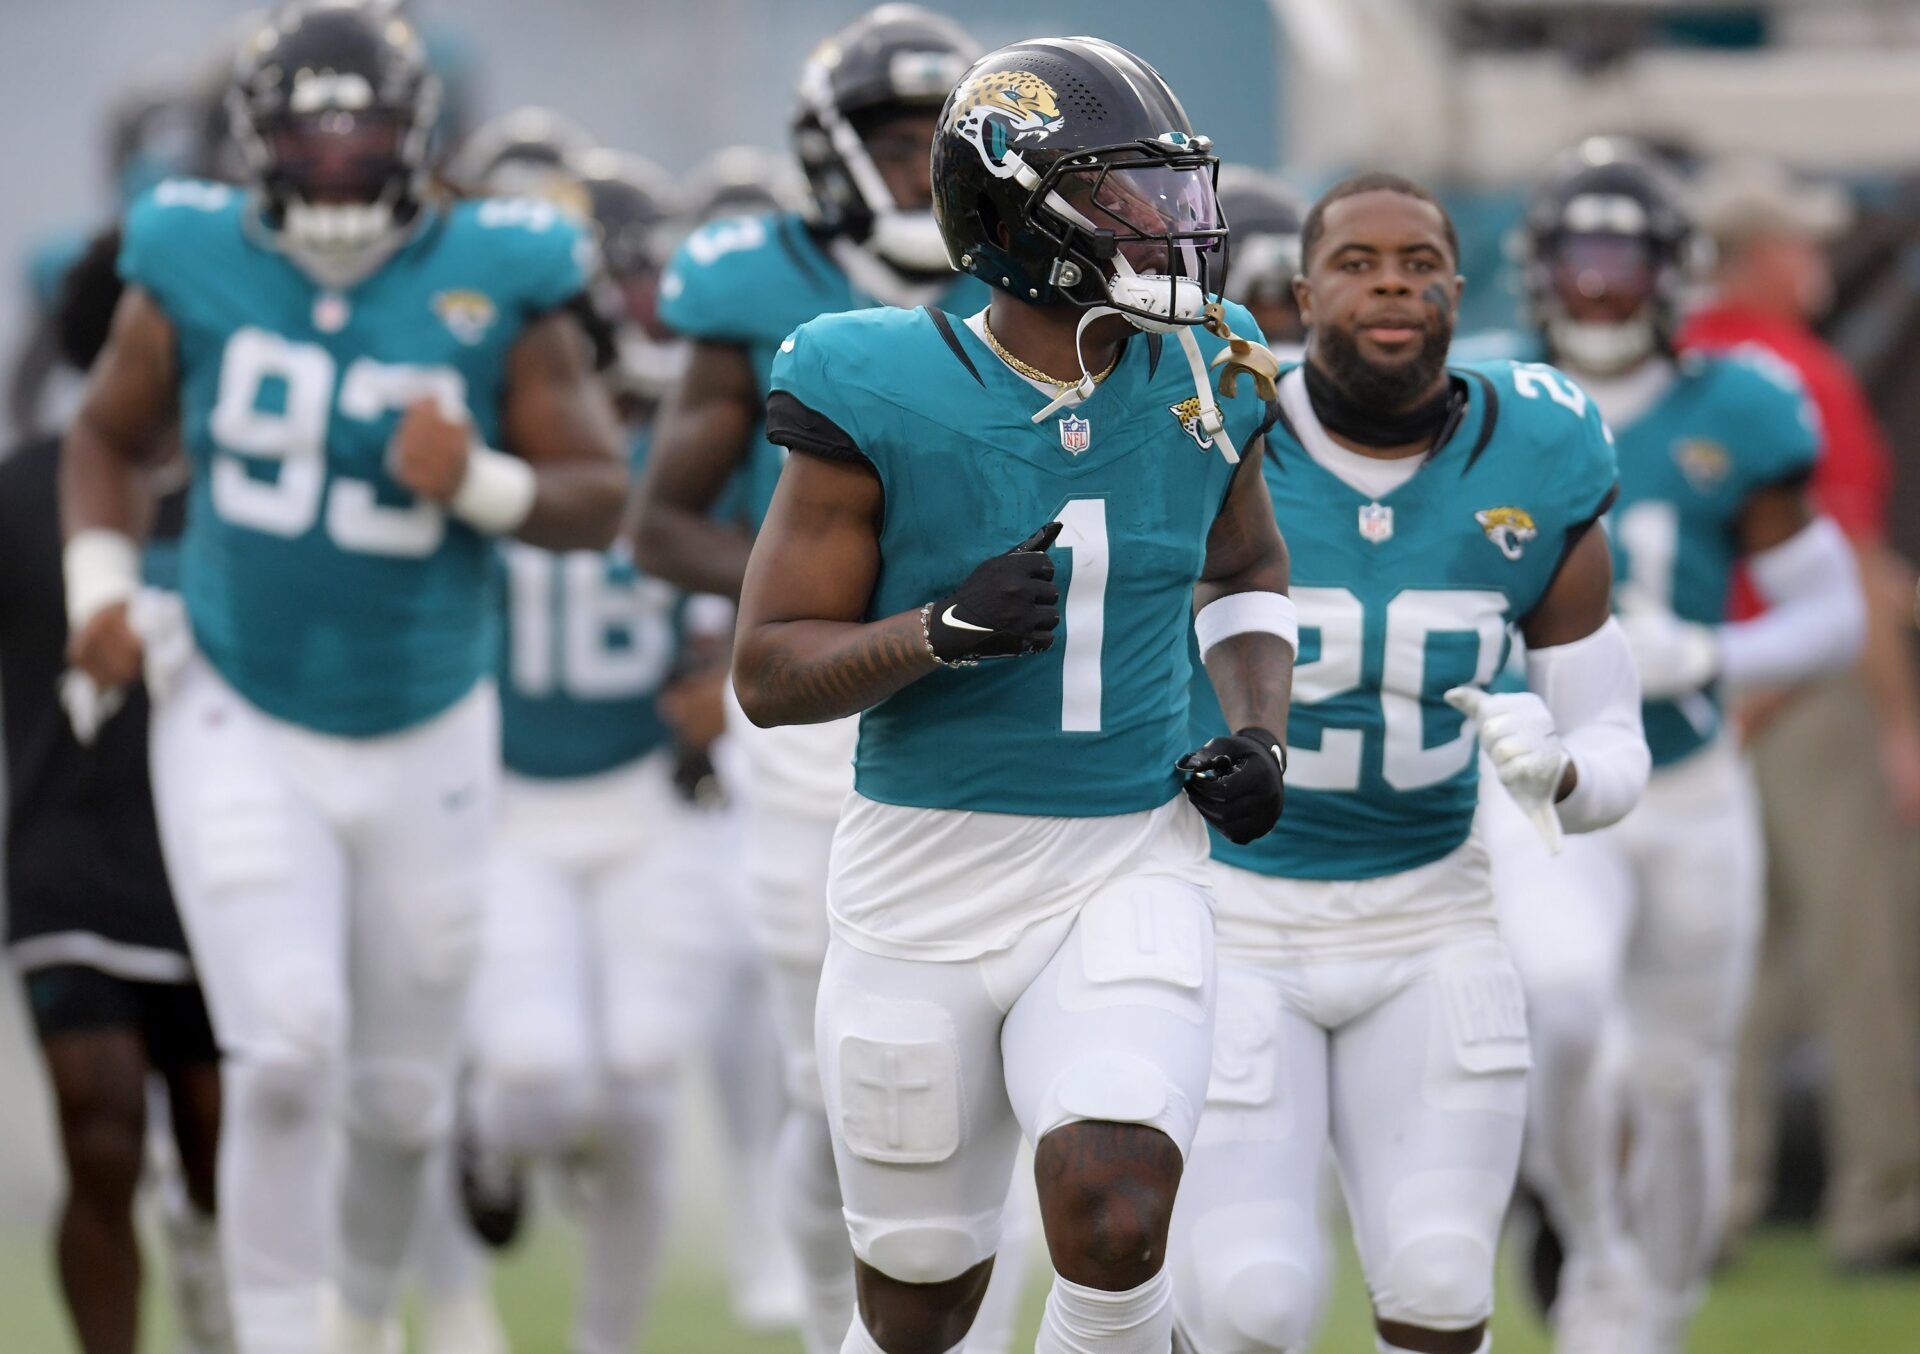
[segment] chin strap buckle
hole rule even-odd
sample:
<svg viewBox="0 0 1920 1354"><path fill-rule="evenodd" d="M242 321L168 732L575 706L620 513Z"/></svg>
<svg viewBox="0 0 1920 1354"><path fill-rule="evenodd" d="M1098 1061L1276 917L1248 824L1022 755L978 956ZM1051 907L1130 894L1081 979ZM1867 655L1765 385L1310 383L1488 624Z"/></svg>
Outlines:
<svg viewBox="0 0 1920 1354"><path fill-rule="evenodd" d="M1263 400L1271 401L1278 398L1277 382L1280 372L1280 361L1264 346L1242 338L1232 332L1220 301L1212 301L1205 308L1203 323L1210 333L1226 342L1229 346L1217 354L1209 365L1220 369L1219 386L1221 393L1230 398L1235 395L1240 374L1245 371L1254 380L1256 392Z"/></svg>

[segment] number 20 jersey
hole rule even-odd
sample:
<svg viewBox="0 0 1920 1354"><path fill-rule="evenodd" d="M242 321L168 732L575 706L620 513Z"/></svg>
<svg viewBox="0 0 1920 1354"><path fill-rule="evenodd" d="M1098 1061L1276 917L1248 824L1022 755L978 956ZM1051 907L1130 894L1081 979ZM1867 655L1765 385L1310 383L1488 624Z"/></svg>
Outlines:
<svg viewBox="0 0 1920 1354"><path fill-rule="evenodd" d="M194 475L180 562L181 586L197 645L240 695L271 716L330 735L376 736L412 726L450 707L490 670L495 632L490 540L400 487L387 470L388 444L407 405L424 396L471 415L479 438L498 446L506 356L528 322L566 301L584 286L583 239L553 208L521 200L465 202L435 210L376 272L349 289L322 288L271 245L244 192L213 183L171 179L134 205L125 226L120 273L152 295L175 329L183 443Z"/></svg>
<svg viewBox="0 0 1920 1354"><path fill-rule="evenodd" d="M909 807L1084 818L1152 811L1180 792L1173 765L1186 750L1188 658L1193 592L1234 468L1194 434L1194 378L1175 341L1133 336L1109 378L1080 407L1031 421L1047 399L1005 365L965 323L936 312L878 309L821 318L801 327L775 362L768 432L780 444L871 463L885 491L878 571L869 620L915 608L951 592L981 561L1010 549L1054 519L1064 526L1053 550L1062 621L1049 651L925 676L862 714L855 789L867 799ZM1244 377L1237 397L1219 401L1236 446L1248 445L1266 412ZM1229 319L1236 332L1258 339L1251 316L1230 304ZM1225 345L1208 334L1197 334L1207 360Z"/></svg>
<svg viewBox="0 0 1920 1354"><path fill-rule="evenodd" d="M1505 663L1509 630L1540 602L1579 535L1593 526L1615 492L1616 462L1609 434L1586 394L1553 367L1502 361L1453 368L1468 397L1464 419L1412 478L1376 501L1328 470L1307 451L1304 439L1326 435L1285 415L1305 404L1299 373L1286 377L1267 441L1265 476L1291 559L1291 594L1299 613L1300 637L1287 735L1289 765L1285 811L1275 831L1244 847L1214 836L1214 859L1265 875L1308 880L1360 880L1401 873L1443 858L1468 840L1475 811L1478 771L1473 728L1442 697L1451 686L1488 684ZM1224 719L1196 660L1193 705L1196 741L1224 732Z"/></svg>

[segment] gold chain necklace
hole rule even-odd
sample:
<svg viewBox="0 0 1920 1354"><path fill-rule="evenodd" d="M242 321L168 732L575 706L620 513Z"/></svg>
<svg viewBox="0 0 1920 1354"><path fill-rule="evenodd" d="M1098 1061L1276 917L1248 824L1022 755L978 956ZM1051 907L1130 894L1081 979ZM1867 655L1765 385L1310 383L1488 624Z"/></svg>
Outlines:
<svg viewBox="0 0 1920 1354"><path fill-rule="evenodd" d="M1003 362L1016 372L1029 379L1053 386L1058 389L1063 390L1078 384L1078 380L1061 380L1023 361L1008 351L993 333L988 323L983 316L981 328L982 333L988 345ZM1121 354L1116 353L1105 369L1091 377L1096 385L1105 381L1116 368Z"/></svg>

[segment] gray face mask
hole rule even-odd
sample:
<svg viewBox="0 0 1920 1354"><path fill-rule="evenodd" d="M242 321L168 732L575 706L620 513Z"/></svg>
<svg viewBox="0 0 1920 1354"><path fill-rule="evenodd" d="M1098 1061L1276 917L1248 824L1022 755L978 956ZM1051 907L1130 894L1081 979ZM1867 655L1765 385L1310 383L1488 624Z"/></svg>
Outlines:
<svg viewBox="0 0 1920 1354"><path fill-rule="evenodd" d="M1577 370L1599 376L1617 375L1637 365L1655 353L1658 346L1658 335L1651 317L1643 313L1628 321L1617 323L1580 322L1562 315L1549 320L1546 327L1549 341L1557 358Z"/></svg>

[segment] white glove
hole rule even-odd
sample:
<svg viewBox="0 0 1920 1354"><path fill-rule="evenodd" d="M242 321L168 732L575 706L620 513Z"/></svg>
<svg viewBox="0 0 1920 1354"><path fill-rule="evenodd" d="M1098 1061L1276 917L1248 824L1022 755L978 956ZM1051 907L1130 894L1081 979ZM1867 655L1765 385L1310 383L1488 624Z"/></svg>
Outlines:
<svg viewBox="0 0 1920 1354"><path fill-rule="evenodd" d="M1676 699L1699 691L1713 681L1719 669L1719 643L1714 627L1681 619L1665 607L1625 606L1618 617L1641 679L1644 699Z"/></svg>
<svg viewBox="0 0 1920 1354"><path fill-rule="evenodd" d="M1472 686L1460 686L1446 691L1445 700L1475 723L1481 743L1505 787L1555 855L1562 849L1563 831L1556 806L1558 790L1570 757L1558 735L1553 716L1542 698L1530 692L1493 694Z"/></svg>
<svg viewBox="0 0 1920 1354"><path fill-rule="evenodd" d="M59 697L77 742L84 747L92 747L102 729L124 705L125 693L123 688L102 688L86 671L71 667L62 674L59 686Z"/></svg>

